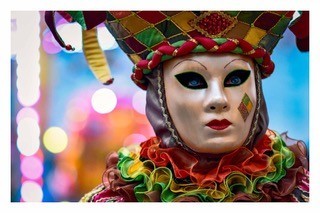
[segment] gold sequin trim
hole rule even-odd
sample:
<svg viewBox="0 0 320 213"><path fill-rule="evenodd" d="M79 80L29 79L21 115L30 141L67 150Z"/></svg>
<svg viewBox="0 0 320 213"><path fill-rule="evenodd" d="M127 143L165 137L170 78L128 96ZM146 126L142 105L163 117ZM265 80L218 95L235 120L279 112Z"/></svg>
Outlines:
<svg viewBox="0 0 320 213"><path fill-rule="evenodd" d="M220 48L218 47L220 46L216 45L208 51L213 52L214 52L218 50Z"/></svg>
<svg viewBox="0 0 320 213"><path fill-rule="evenodd" d="M260 66L264 68L268 68L269 66L270 65L266 65L260 64Z"/></svg>
<svg viewBox="0 0 320 213"><path fill-rule="evenodd" d="M152 61L149 61L147 66L150 71L151 69L151 65Z"/></svg>
<svg viewBox="0 0 320 213"><path fill-rule="evenodd" d="M182 146L184 146L183 145L175 131L176 130L172 127L172 123L169 120L169 116L166 112L165 105L163 98L163 94L161 90L162 86L161 85L161 70L158 70L158 77L157 75L158 83L158 93L159 97L160 107L162 111L162 114L165 119L165 122L169 131L170 131L172 136L175 140L176 142Z"/></svg>
<svg viewBox="0 0 320 213"><path fill-rule="evenodd" d="M157 49L154 53L161 56L164 54L162 53L158 50Z"/></svg>
<svg viewBox="0 0 320 213"><path fill-rule="evenodd" d="M178 49L175 49L173 53L172 52L172 56L176 56L178 51Z"/></svg>
<svg viewBox="0 0 320 213"><path fill-rule="evenodd" d="M309 202L309 197L303 194L301 194L301 198L306 202Z"/></svg>
<svg viewBox="0 0 320 213"><path fill-rule="evenodd" d="M256 76L256 80L257 86L256 84L257 100L257 104L253 120L253 123L250 129L251 129L250 134L247 139L245 143L244 144L245 146L249 144L251 142L252 138L255 133L257 126L259 115L261 104L261 83L260 72L258 67L256 64L255 69Z"/></svg>
<svg viewBox="0 0 320 213"><path fill-rule="evenodd" d="M192 38L188 40L192 42L194 42L192 43L198 44L198 43L195 39Z"/></svg>
<svg viewBox="0 0 320 213"><path fill-rule="evenodd" d="M231 41L237 45L239 44L239 40L235 39L230 39L230 38L227 40Z"/></svg>
<svg viewBox="0 0 320 213"><path fill-rule="evenodd" d="M255 53L255 50L253 48L251 51L242 53L244 55L250 55Z"/></svg>

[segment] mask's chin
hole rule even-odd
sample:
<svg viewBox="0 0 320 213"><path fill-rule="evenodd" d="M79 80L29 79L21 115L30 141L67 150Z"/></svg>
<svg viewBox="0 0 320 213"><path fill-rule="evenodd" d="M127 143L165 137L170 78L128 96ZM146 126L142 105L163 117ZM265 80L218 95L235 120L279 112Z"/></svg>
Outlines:
<svg viewBox="0 0 320 213"><path fill-rule="evenodd" d="M183 141L186 145L187 146L195 152L202 154L224 154L229 153L237 149L243 145L245 141L245 138L240 141L233 138L228 137L230 138L221 137L221 138L202 139L200 143L195 143L192 141L187 140L183 140Z"/></svg>

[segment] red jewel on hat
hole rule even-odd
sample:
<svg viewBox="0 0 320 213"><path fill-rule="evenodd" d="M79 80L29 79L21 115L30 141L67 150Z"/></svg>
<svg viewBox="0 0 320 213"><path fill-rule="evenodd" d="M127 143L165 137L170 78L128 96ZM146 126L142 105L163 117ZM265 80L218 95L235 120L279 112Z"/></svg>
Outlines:
<svg viewBox="0 0 320 213"><path fill-rule="evenodd" d="M212 13L210 14L199 21L198 24L199 27L204 30L211 35L216 35L223 31L227 29L227 27L231 25L232 23L232 21L228 19L217 13Z"/></svg>

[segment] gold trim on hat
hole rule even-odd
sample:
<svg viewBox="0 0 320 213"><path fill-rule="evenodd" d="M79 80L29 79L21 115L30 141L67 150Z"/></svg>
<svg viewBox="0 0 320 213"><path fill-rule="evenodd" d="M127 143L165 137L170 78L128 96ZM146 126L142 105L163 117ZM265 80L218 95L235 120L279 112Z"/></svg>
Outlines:
<svg viewBox="0 0 320 213"><path fill-rule="evenodd" d="M244 52L241 54L246 55L251 55L255 53L255 50L253 49L248 52Z"/></svg>
<svg viewBox="0 0 320 213"><path fill-rule="evenodd" d="M218 50L220 48L218 47L220 46L216 45L210 49L209 52L214 52Z"/></svg>

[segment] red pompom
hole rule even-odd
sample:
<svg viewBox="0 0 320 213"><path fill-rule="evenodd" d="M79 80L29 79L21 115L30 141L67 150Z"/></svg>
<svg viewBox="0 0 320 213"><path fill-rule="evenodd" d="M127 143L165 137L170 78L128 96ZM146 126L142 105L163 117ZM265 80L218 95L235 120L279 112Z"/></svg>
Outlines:
<svg viewBox="0 0 320 213"><path fill-rule="evenodd" d="M65 49L69 51L72 50L72 51L76 48L74 48L69 44L65 46Z"/></svg>
<svg viewBox="0 0 320 213"><path fill-rule="evenodd" d="M110 79L103 84L105 85L109 85L113 83L114 79L115 78L112 78Z"/></svg>

